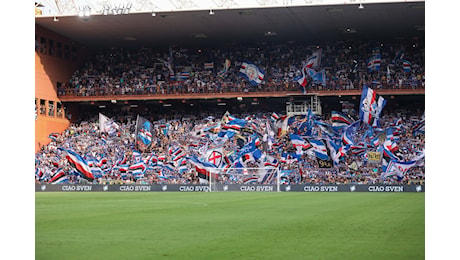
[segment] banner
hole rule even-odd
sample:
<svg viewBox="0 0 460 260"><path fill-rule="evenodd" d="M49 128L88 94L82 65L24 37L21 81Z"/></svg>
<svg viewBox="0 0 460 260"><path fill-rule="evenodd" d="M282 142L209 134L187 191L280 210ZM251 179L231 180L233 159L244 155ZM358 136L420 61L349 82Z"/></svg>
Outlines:
<svg viewBox="0 0 460 260"><path fill-rule="evenodd" d="M136 123L136 130L135 134L136 138L136 145L140 148L146 148L151 144L152 140L152 123L145 118L138 115Z"/></svg>
<svg viewBox="0 0 460 260"><path fill-rule="evenodd" d="M330 159L324 160L317 157L316 158L318 165L319 168L332 168L333 166L333 164L332 159Z"/></svg>
<svg viewBox="0 0 460 260"><path fill-rule="evenodd" d="M370 152L370 150L367 154L369 164L370 163L380 163L381 159L381 153L379 152Z"/></svg>
<svg viewBox="0 0 460 260"><path fill-rule="evenodd" d="M170 184L157 184L145 185L123 184L102 185L96 184L89 184L85 185L79 184L50 184L46 183L40 184L35 184L35 192L210 192L208 191L217 192L277 192L277 185L272 184L268 185L256 184L212 184L211 188L207 185ZM280 185L280 192L425 192L425 185L376 185L354 184L332 184L326 185L304 184L297 184L293 185Z"/></svg>
<svg viewBox="0 0 460 260"><path fill-rule="evenodd" d="M243 62L241 66L239 71L239 75L246 79L249 83L253 85L257 85L261 83L264 79L265 73L254 64L250 62Z"/></svg>

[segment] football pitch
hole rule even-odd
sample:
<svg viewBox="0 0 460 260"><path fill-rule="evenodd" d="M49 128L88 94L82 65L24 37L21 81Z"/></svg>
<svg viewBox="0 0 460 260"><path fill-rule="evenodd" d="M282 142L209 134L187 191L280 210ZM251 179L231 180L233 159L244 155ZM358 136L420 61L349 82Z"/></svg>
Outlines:
<svg viewBox="0 0 460 260"><path fill-rule="evenodd" d="M227 259L425 259L425 193L314 193L292 192L272 193L218 192L206 193L152 192L142 193L100 192L78 193L49 192L35 194L35 259Z"/></svg>

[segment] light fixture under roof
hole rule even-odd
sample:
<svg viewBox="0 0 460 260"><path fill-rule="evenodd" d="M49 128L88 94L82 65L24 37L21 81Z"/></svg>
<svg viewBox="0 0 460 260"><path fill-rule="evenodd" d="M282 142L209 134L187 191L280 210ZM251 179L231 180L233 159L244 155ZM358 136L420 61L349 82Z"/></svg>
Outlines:
<svg viewBox="0 0 460 260"><path fill-rule="evenodd" d="M272 31L268 31L263 34L266 36L276 36L277 34L277 33Z"/></svg>
<svg viewBox="0 0 460 260"><path fill-rule="evenodd" d="M127 36L123 37L123 40L128 41L136 41L137 39L135 37L131 36Z"/></svg>
<svg viewBox="0 0 460 260"><path fill-rule="evenodd" d="M358 9L364 9L364 5L363 7L362 3L360 3Z"/></svg>
<svg viewBox="0 0 460 260"><path fill-rule="evenodd" d="M348 34L357 33L357 30L355 28L347 27L348 28L344 28L340 29L342 32Z"/></svg>
<svg viewBox="0 0 460 260"><path fill-rule="evenodd" d="M246 11L239 11L238 14L243 15L252 15L253 13L253 12L249 10L244 10Z"/></svg>
<svg viewBox="0 0 460 260"><path fill-rule="evenodd" d="M210 15L214 15L215 14L212 9L210 9L209 14Z"/></svg>
<svg viewBox="0 0 460 260"><path fill-rule="evenodd" d="M202 33L197 33L199 34L194 34L193 35L192 34L193 38L198 39L204 39L209 37L207 35Z"/></svg>
<svg viewBox="0 0 460 260"><path fill-rule="evenodd" d="M336 12L342 12L343 10L342 8L330 7L325 9L327 10L325 11L333 13Z"/></svg>

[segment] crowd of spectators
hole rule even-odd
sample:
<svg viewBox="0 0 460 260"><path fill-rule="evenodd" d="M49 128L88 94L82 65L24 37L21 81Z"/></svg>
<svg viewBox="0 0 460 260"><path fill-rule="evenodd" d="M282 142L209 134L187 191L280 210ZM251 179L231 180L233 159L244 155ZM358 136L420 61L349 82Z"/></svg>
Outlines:
<svg viewBox="0 0 460 260"><path fill-rule="evenodd" d="M146 184L159 183L182 184L196 184L201 182L194 166L185 158L192 156L206 160L206 152L215 146L222 145L224 155L231 159L229 165L234 165L239 159L234 157L257 135L260 142L257 146L263 154L261 158L249 162L246 167L264 167L264 160L270 156L278 161L283 183L296 184L304 183L309 184L405 184L415 182L424 182L425 174L424 158L413 167L402 177L394 175L382 178L384 158L375 163L369 161L367 155L369 151L379 151L383 144L382 140L391 138L392 146L398 149L393 151L400 161L410 161L424 152L425 145L424 134L415 133L414 127L424 121L424 115L413 111L404 111L396 113L388 113L384 111L380 120L380 128L373 128L372 132L363 124L354 131L353 138L356 143L362 142L364 151L360 153L349 151L329 168L321 168L312 148L303 149L297 153L290 138L291 133L300 134L299 124L307 117L298 116L289 121L289 125L281 135L270 133L281 119L275 120L272 113L266 113L231 115L245 120L254 131L241 131L231 138L218 137L229 115L208 114L203 116L185 115L154 120L148 114L144 115L153 125L151 145L147 148L136 145L136 123L137 115L132 114L118 115L110 115L119 128L111 134L101 132L98 115L94 115L86 120L71 124L64 132L50 136L51 142L36 153L36 182L47 183L59 169L65 173L68 183L87 183L66 158L62 149L73 151L83 157L88 162L98 164L104 160L98 167L101 172L91 183L129 183ZM313 123L310 134L302 135L308 139L326 139L334 141L343 146L341 133L331 137L321 125L332 125L330 118L317 117L316 121L324 124ZM228 170L221 173L219 181L223 183L243 183L253 174L257 175L257 171L251 170L245 172ZM124 160L124 165L132 165L141 160L151 164L139 177L130 170L121 170L119 162ZM186 154L183 160L175 161L171 148L179 148ZM371 144L379 134L381 140L379 145ZM153 155L158 161L154 164L149 160ZM387 131L390 127L398 131ZM274 183L274 178L268 183ZM256 182L261 180L260 175Z"/></svg>
<svg viewBox="0 0 460 260"><path fill-rule="evenodd" d="M424 54L424 42L419 40L382 42L372 41L348 40L347 41L329 42L314 45L297 43L275 44L262 43L251 46L246 45L223 47L217 49L207 48L183 48L175 46L167 50L145 48L133 50L113 49L102 51L90 57L74 74L68 82L61 83L58 87L58 95L87 96L114 95L152 95L185 93L189 94L198 93L304 91L294 79L301 74L302 67L306 61L314 52L321 50L321 60L317 71L324 70L326 74L326 84L316 82L309 78L305 91L344 90L361 89L364 84L377 89L409 89L424 88L425 61ZM264 80L259 85L251 85L238 74L243 60L252 62L265 72ZM379 52L381 56L380 70L371 72L368 67L369 59ZM223 74L226 58L230 61L230 68ZM411 65L404 70L403 61L408 61Z"/></svg>

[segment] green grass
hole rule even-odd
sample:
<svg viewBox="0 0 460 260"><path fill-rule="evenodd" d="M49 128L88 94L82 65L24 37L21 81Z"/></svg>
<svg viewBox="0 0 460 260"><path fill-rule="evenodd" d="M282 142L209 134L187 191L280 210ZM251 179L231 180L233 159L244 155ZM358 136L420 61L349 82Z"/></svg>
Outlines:
<svg viewBox="0 0 460 260"><path fill-rule="evenodd" d="M205 193L67 193L51 192L47 193L35 193L35 259L220 259L405 259L425 259L425 193L256 193L231 192Z"/></svg>

